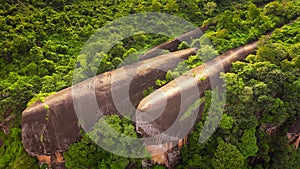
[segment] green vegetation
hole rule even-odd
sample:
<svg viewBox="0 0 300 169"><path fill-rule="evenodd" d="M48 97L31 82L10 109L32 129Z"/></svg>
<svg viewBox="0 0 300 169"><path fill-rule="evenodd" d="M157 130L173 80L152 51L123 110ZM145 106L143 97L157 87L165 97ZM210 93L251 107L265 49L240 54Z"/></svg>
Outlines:
<svg viewBox="0 0 300 169"><path fill-rule="evenodd" d="M24 168L29 169L34 168L32 169L40 168L37 164L37 160L34 159L28 156L25 151L22 144L21 139L21 129L17 128L12 128L8 136L6 136L2 133L0 133L0 137L3 138L7 138L4 142L0 149L0 157L1 155L0 162L0 168Z"/></svg>
<svg viewBox="0 0 300 169"><path fill-rule="evenodd" d="M193 111L197 111L202 103L204 102L205 98L206 97L203 97L197 100L191 105L190 105L186 111L180 116L179 120L182 121L184 120L191 115Z"/></svg>
<svg viewBox="0 0 300 169"><path fill-rule="evenodd" d="M259 41L259 45L255 55L249 55L244 62L236 62L228 73L221 75L226 82L227 91L225 113L221 119L220 126L214 134L204 143L196 145L203 125L210 101L206 99L206 107L202 121L196 127L189 139L189 145L184 147L182 151L183 157L183 161L178 168L185 168L186 166L204 168L298 168L300 150L294 150L288 143L286 134L291 124L299 115L299 102L300 96L298 83L300 76L299 66L300 50L299 46L300 42L299 35L300 21L298 18L295 22L280 29L276 29L270 38L263 36ZM276 129L272 135L268 132L272 129ZM251 162L249 158L257 160ZM211 96L207 92L206 97Z"/></svg>
<svg viewBox="0 0 300 169"><path fill-rule="evenodd" d="M189 144L182 149L183 159L177 167L182 168L194 167L199 168L296 168L300 166L300 150L294 150L287 143L286 133L289 127L300 114L300 69L300 19L282 29L276 29L270 38L263 36L277 27L288 23L300 15L300 0L253 0L249 2L245 0L188 0L184 1L174 0L149 0L103 1L56 0L52 1L33 0L2 0L0 8L0 68L0 168L39 168L36 159L27 155L22 145L21 138L21 112L36 101L44 102L44 97L72 85L73 71L76 66L89 67L89 63L86 56L79 54L82 48L91 35L108 22L126 15L138 12L163 12L179 16L199 26L217 22L216 26L211 26L204 37L196 39L190 44L182 42L177 49L184 49L188 47L201 47L197 54L182 62L173 70L168 71L165 79L156 80L156 87L160 87L189 70L226 51L253 41L259 38L259 45L256 53L248 56L244 62L235 62L230 72L221 75L226 82L227 93L225 111L222 117L216 117L216 121L220 120L219 128L206 142L199 144L199 136L205 125L205 120L211 118L207 113L210 105L210 99L214 97L211 91L206 92L206 103L202 120L196 125L189 138ZM83 134L82 140L72 145L64 154L67 168L124 168L131 163L140 168L141 160L125 158L111 154L97 146L90 139L87 134ZM147 49L171 38L166 36L153 34L140 34L124 39L111 49L108 54L99 56L99 68L95 70L78 70L85 73L89 71L100 73L137 61L137 56ZM134 130L134 126L128 121L115 116L104 118L121 133L138 137ZM269 128L276 128L276 137L268 134ZM205 38L210 39L216 50L206 43ZM155 86L144 92L145 97L155 89ZM16 115L10 121L3 123L10 115ZM108 133L102 128L98 128L95 132ZM121 140L120 146L126 146L126 140ZM43 108L47 110L52 108L45 104ZM198 100L195 104L200 104L203 100ZM186 115L194 108L191 106ZM116 145L108 140L107 144ZM48 112L44 117L48 121ZM254 162L249 159L260 159Z"/></svg>
<svg viewBox="0 0 300 169"><path fill-rule="evenodd" d="M154 87L152 86L147 89L143 91L143 96L146 97L147 96L154 91ZM158 80L158 84L161 84L159 82Z"/></svg>
<svg viewBox="0 0 300 169"><path fill-rule="evenodd" d="M289 22L290 20L299 16L300 9L298 0L292 0L290 1L284 1L280 2L276 1L269 3L263 7L258 7L253 4L249 4L238 7L240 8L233 11L227 10L218 17L218 24L215 28L211 28L206 34L212 41L216 48L220 52L225 52L226 50L234 48L243 45L256 39L262 35L268 33L275 28L279 26Z"/></svg>
<svg viewBox="0 0 300 169"><path fill-rule="evenodd" d="M226 169L239 168L243 168L244 166L244 157L241 153L237 148L237 147L229 143L225 143L221 138L220 140L216 150L214 154L215 158L212 160L212 164L214 169Z"/></svg>
<svg viewBox="0 0 300 169"><path fill-rule="evenodd" d="M132 159L124 157L119 156L108 152L109 151L104 150L99 146L96 143L103 145L104 143L107 149L114 151L124 151L125 156L130 154L130 146L132 146L124 136L129 136L137 139L137 135L135 132L135 127L127 120L125 118L121 119L116 115L111 116L106 116L100 120L95 126L94 130L84 134L82 140L79 142L71 145L68 150L64 154L66 161L66 167L74 169L87 168L111 168L115 169L124 168L132 163L138 163L139 168L141 168L141 159ZM113 129L120 134L119 138L116 138L112 130ZM104 127L103 122L107 123L110 127L108 128ZM135 145L135 149L140 145ZM144 151L142 146L140 151ZM126 153L124 149L128 150Z"/></svg>

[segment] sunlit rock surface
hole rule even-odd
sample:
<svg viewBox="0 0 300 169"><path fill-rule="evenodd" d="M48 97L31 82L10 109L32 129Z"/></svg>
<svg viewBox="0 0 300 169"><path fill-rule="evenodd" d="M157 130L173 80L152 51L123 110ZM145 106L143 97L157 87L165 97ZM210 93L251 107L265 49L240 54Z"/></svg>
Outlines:
<svg viewBox="0 0 300 169"><path fill-rule="evenodd" d="M229 51L189 71L183 75L175 79L159 89L155 91L143 99L138 106L136 114L137 121L136 122L136 131L145 137L152 137L162 133L168 136L170 141L181 144L180 140L186 136L192 128L198 116L198 112L194 112L189 116L183 120L179 119L188 108L192 104L198 99L204 96L204 91L208 89L223 85L222 81L219 78L220 72L228 72L233 62L242 60L251 53L253 53L257 45L257 41L249 44ZM153 155L156 162L170 166L177 160L171 161L167 160L166 153L165 151L162 155L157 154ZM147 147L150 152L157 152L156 149L159 149L158 145L148 145ZM170 138L177 138L177 141ZM156 158L158 157L163 157L160 159ZM168 144L165 141L164 144Z"/></svg>
<svg viewBox="0 0 300 169"><path fill-rule="evenodd" d="M22 138L25 149L31 155L49 155L58 152L62 152L66 150L70 144L79 141L81 137L80 132L80 126L78 122L78 118L73 105L74 100L80 100L80 106L85 112L83 124L85 129L90 128L101 116L91 108L90 100L93 93L96 97L97 107L103 115L119 113L116 107L120 107L118 99L122 100L126 99L130 101L134 108L142 98L144 90L151 86L155 85L155 80L164 78L167 70L175 68L179 62L196 52L197 48L190 48L178 52L170 53L122 67L118 69L101 74L93 78L88 79L71 87L58 92L46 98L44 102L36 102L25 110L22 115ZM122 109L127 109L126 105L121 105ZM72 95L74 89L79 92ZM115 98L112 97L112 90L115 94ZM128 77L132 77L132 80L128 81ZM125 91L129 95L123 95ZM129 90L127 91L126 84ZM128 98L123 98L125 96Z"/></svg>
<svg viewBox="0 0 300 169"><path fill-rule="evenodd" d="M156 57L158 55L165 50L172 51L176 51L181 41L191 42L192 38L198 38L208 29L210 25L207 25L186 33L168 42L166 42L151 49L138 58L141 62L122 67L116 70L104 73L93 78L89 79L74 86L76 88L82 88L82 89L75 99L85 99L92 92L91 87L95 90L100 111L104 114L111 114L118 113L111 97L111 81L112 77L119 78L120 88L115 90L122 90L122 82L126 81L126 77L132 72L136 72L138 66L139 68L138 73L134 76L129 85L129 100L135 108L143 96L143 91L149 87L155 85L155 80L160 78L163 79L166 72L161 70L162 69L167 70L175 68L179 61L186 58L190 55L195 54L197 49L193 48L180 51L174 53ZM80 130L80 125L74 109L72 94L72 88L68 88L46 98L44 102L36 102L25 110L22 115L22 138L25 149L29 154L34 156L43 155L49 155L58 152L62 152L66 150L70 144L79 141L81 137ZM92 113L87 113L86 120L90 124L85 124L87 128L91 127L100 117ZM124 71L120 74L116 73L116 72ZM90 84L95 82L95 86ZM131 71L127 71L126 69L131 69ZM84 106L88 108L88 104Z"/></svg>

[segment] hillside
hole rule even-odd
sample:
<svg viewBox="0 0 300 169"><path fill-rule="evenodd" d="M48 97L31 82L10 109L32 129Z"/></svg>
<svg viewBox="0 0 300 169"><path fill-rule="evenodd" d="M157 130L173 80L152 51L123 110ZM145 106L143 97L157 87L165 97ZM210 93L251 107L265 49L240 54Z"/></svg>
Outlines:
<svg viewBox="0 0 300 169"><path fill-rule="evenodd" d="M257 168L300 168L300 151L298 147L300 140L299 124L300 114L300 19L300 0L254 0L250 2L245 0L233 1L203 0L189 1L161 1L157 0L133 1L79 1L75 0L35 1L7 1L3 0L0 9L0 43L2 47L0 53L0 168L44 168L48 167L59 168L141 168L145 167L156 168ZM188 123L194 128L185 135L171 144L166 142L167 150L171 153L164 162L159 162L165 155L156 159L154 155L139 144L133 146L130 141L122 138L116 142L112 140L102 140L106 148L100 147L96 140L113 136L108 129L100 125L103 121L121 134L136 138L150 137L138 128L139 124L123 117L113 105L107 106L110 102L112 93L106 91L106 87L114 83L105 79L113 77L120 81L116 88L117 93L123 93L122 85L127 83L129 73L122 74L122 70L130 70L139 67L140 72L131 83L129 100L140 112L152 96L158 100L160 91L169 92L172 104L164 111L168 114L155 122L161 132L170 126L168 119L176 119L179 104L176 100L176 80L188 75L197 78L200 84L212 79L200 76L203 68L218 56L230 55L236 48L241 49L248 44L255 44L249 52L237 59L233 59L226 65L224 74L215 73L217 78L225 82L226 95L216 96L220 89L211 89L207 86L197 98L184 102L183 119L195 115L197 120L195 124ZM89 39L107 24L128 15L142 12L163 12L181 18L193 24L194 28L200 27L204 34L191 33L186 36L179 36L187 32L181 30L194 30L185 25L178 27L172 27L171 18L159 24L166 30L170 30L172 37L154 33L140 33L117 42L104 56L100 53L96 68L90 56ZM94 125L93 130L85 133L82 129L89 125L83 121L79 122L66 96L74 83L84 84L86 79L95 77L102 82L95 88L103 93L97 106L103 107L104 117L91 118ZM130 158L132 147L145 154L150 153L149 158ZM199 141L203 132L213 128L217 128L204 142ZM149 64L153 68L164 66L165 72L148 69ZM127 108L127 116L135 116L136 112ZM71 131L75 133L59 135L60 130ZM158 101L158 105L152 102L157 110L164 101ZM25 125L37 124L35 128L26 128ZM189 98L178 90L183 100ZM46 126L57 126L57 128L46 130ZM52 142L54 137L59 137L60 142ZM33 131L42 131L43 134L35 135ZM103 47L98 45L93 48L98 51ZM109 34L117 35L117 28ZM33 121L26 121L26 113ZM173 149L169 148L172 144L179 145ZM127 31L135 29L128 25ZM105 42L114 41L113 37ZM49 120L57 125L49 124ZM126 157L118 156L125 153Z"/></svg>

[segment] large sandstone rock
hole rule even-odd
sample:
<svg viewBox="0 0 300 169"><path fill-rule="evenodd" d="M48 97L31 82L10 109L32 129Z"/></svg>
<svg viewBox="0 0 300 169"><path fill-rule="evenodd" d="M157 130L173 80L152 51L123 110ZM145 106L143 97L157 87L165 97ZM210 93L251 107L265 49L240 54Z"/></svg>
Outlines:
<svg viewBox="0 0 300 169"><path fill-rule="evenodd" d="M85 129L92 127L95 122L101 117L98 112L94 112L90 101L91 95L95 93L96 99L100 112L104 115L119 113L116 107L120 107L121 103L114 99L112 91L117 94L116 99L126 100L131 102L134 108L143 97L143 91L149 87L155 85L155 80L164 78L166 73L164 70L169 70L175 68L179 62L196 52L197 48L191 48L180 51L163 55L136 63L122 67L118 69L101 74L58 92L46 98L44 102L36 102L25 110L22 114L22 139L24 147L29 154L34 156L43 155L49 155L67 150L69 145L80 140L81 136L80 131L80 126L78 122L78 117L75 111L74 105L74 101L81 101L79 107L86 112L83 123ZM72 95L72 90L76 90L76 93ZM123 95L125 91L130 93L127 95ZM128 77L133 77L128 81ZM113 85L116 87L112 90ZM94 86L94 90L90 87ZM126 109L126 106L121 105Z"/></svg>
<svg viewBox="0 0 300 169"><path fill-rule="evenodd" d="M163 131L167 129L171 126L178 116L179 110L181 109L185 111L187 107L196 101L199 97L203 96L203 92L211 87L211 85L217 86L220 81L218 80L220 72L226 72L230 69L232 62L244 59L248 54L253 53L257 45L257 41L249 44L229 51L187 72L183 75L175 79L159 89L155 91L148 96L143 99L138 106L137 117L143 117L152 119L151 115L155 115L159 112L163 111L160 116L156 120L151 122L147 124L142 121L137 121L136 127L138 132L144 135L154 135L147 132L148 127L147 125L159 126L159 131ZM197 94L192 93L196 91L190 89L195 87L196 84L198 92ZM180 98L185 95L187 97ZM184 108L180 108L180 106L184 106ZM147 119L144 120L148 121Z"/></svg>
<svg viewBox="0 0 300 169"><path fill-rule="evenodd" d="M80 83L73 87L77 89L82 87L82 89L75 99L84 99L85 97L89 97L91 84L95 82L95 89L100 111L104 114L111 114L118 113L115 105L111 96L111 81L112 77L120 79L116 83L120 83L120 89L115 90L122 90L123 82L125 82L130 73L137 71L136 67L139 67L139 71L135 77L134 76L129 85L129 94L130 98L125 98L130 100L135 108L142 98L143 91L149 87L155 85L155 79L164 78L166 72L158 69L160 67L166 70L174 68L181 59L185 59L190 55L194 54L197 49L193 48L157 57L163 50L176 51L181 41L191 42L193 38L198 38L208 29L210 25L207 25L186 33L168 42L166 42L151 49L139 58L141 62L126 66L116 70L104 73L93 78ZM22 112L22 138L25 149L29 154L34 156L43 155L49 155L67 150L69 145L80 140L81 136L80 131L80 126L78 122L78 118L75 112L72 94L72 88L70 87L46 98L44 102L37 102L32 105ZM88 128L91 127L100 117L92 113L86 116L90 119L83 119L91 122L84 127ZM89 103L87 105L82 107L88 107Z"/></svg>
<svg viewBox="0 0 300 169"><path fill-rule="evenodd" d="M189 71L183 75L175 79L146 97L139 103L136 114L137 121L136 122L136 131L144 137L160 137L157 143L154 139L144 144L150 147L150 149L156 149L155 146L159 146L161 144L169 144L166 142L172 142L176 144L189 133L198 117L198 111L191 114L183 120L181 118L190 105L191 105L198 99L204 97L204 91L210 88L218 87L220 88L223 84L219 77L220 72L228 72L233 62L242 60L251 53L253 53L257 45L257 41L249 44L229 51ZM159 162L168 166L172 166L169 161L165 161L166 157L162 159L157 159ZM156 158L160 154L155 154Z"/></svg>

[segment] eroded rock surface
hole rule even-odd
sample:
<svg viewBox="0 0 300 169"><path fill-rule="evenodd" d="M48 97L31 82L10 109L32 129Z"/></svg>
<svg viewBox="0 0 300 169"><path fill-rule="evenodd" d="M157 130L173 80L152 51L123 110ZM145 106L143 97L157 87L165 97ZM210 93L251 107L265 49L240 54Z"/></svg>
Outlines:
<svg viewBox="0 0 300 169"><path fill-rule="evenodd" d="M194 103L198 99L204 96L204 91L208 89L223 85L219 78L220 72L228 72L233 62L244 59L248 55L254 52L258 42L254 42L249 44L229 51L189 71L183 75L175 79L159 89L155 91L143 99L138 106L136 114L137 119L136 124L136 131L144 137L155 136L160 134L168 136L170 141L178 141L186 136L192 128L198 115L198 111L193 113L183 120L181 118L190 105ZM162 158L155 160L159 163L169 166L173 166L167 159L164 154L161 154ZM159 149L159 145L148 145L146 142L146 147L149 146L151 150ZM168 143L164 142L162 143L166 144ZM157 154L156 157L160 155Z"/></svg>
<svg viewBox="0 0 300 169"><path fill-rule="evenodd" d="M59 152L66 151L69 145L80 140L81 136L80 132L80 126L78 122L78 113L76 113L74 106L74 101L78 102L77 109L84 110L84 117L81 117L82 123L85 129L89 129L103 115L107 115L119 113L117 108L121 108L122 110L126 110L136 106L143 96L143 91L149 87L155 85L155 80L164 78L167 70L175 68L179 62L196 52L197 48L191 48L180 51L163 55L150 59L122 67L118 69L101 74L93 78L88 79L71 87L58 92L46 98L44 102L36 102L25 110L22 115L22 138L25 149L29 154L34 156L43 155L50 155ZM101 113L94 111L92 103L90 101L93 94L95 93L97 106ZM119 102L118 99L123 101L126 100L132 103L131 107L126 105L122 105L123 102ZM72 94L72 90L76 90L76 92Z"/></svg>
<svg viewBox="0 0 300 169"><path fill-rule="evenodd" d="M292 125L289 130L287 134L287 136L289 140L290 144L293 144L295 149L297 150L299 148L300 140L300 118L298 118Z"/></svg>
<svg viewBox="0 0 300 169"><path fill-rule="evenodd" d="M104 114L111 114L118 113L116 107L122 107L122 105L116 106L112 97L111 89L112 85L111 83L112 77L119 79L115 84L119 83L123 85L130 73L136 72L138 66L139 68L138 73L134 76L129 85L129 98L125 98L132 103L135 108L143 96L143 91L149 87L155 85L155 80L161 78L162 80L165 76L165 70L173 69L181 59L185 59L190 55L195 54L197 49L193 48L180 51L156 57L163 50L176 51L181 41L190 42L194 38L198 38L208 29L210 25L207 25L186 33L168 42L166 42L151 49L139 58L141 62L126 66L116 70L104 73L93 78L80 83L73 87L82 89L75 99L81 99L83 100L91 94L91 83L95 82L95 86L94 86L100 111ZM67 150L69 145L80 140L81 139L80 128L77 115L75 112L72 94L72 88L68 88L46 98L44 102L36 102L25 110L22 114L22 138L25 149L31 156L48 155ZM88 114L88 112L85 120L90 124L85 124L87 128L91 127L97 120L100 117L94 113ZM89 111L88 102L86 102L85 108ZM123 90L121 86L120 89L114 89L117 91ZM162 69L156 69L160 67ZM128 69L132 71L127 71Z"/></svg>
<svg viewBox="0 0 300 169"><path fill-rule="evenodd" d="M138 119L136 126L138 132L144 135L154 135L150 132L148 132L148 125L145 126L145 121L147 121L147 118L157 120L147 123L152 126L159 126L159 131L164 131L171 126L178 116L179 111L181 108L184 112L189 105L190 105L203 95L203 92L211 87L211 85L217 86L219 82L219 76L220 72L226 72L230 69L232 62L244 59L248 54L253 53L257 45L257 41L252 43L229 51L189 71L183 75L170 82L143 99L138 106L137 117L146 118L144 119ZM159 112L160 112L163 111L158 118L151 116ZM198 94L195 94L195 86L196 84ZM140 125L144 125L141 129Z"/></svg>

